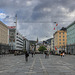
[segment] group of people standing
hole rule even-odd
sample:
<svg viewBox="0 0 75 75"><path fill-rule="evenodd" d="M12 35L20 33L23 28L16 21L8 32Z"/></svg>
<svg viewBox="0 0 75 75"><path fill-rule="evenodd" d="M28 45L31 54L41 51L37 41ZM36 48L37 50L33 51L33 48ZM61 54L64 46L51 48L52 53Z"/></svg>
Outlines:
<svg viewBox="0 0 75 75"><path fill-rule="evenodd" d="M62 58L63 57L64 57L65 52L64 54L64 52L60 54Z"/></svg>

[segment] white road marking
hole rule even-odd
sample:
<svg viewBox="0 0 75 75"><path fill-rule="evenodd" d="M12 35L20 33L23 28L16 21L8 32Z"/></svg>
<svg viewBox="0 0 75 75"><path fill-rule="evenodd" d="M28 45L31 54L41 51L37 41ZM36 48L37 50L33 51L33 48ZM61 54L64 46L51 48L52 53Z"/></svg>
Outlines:
<svg viewBox="0 0 75 75"><path fill-rule="evenodd" d="M44 66L40 57L39 57L41 65L45 75L49 75L48 74Z"/></svg>
<svg viewBox="0 0 75 75"><path fill-rule="evenodd" d="M36 58L35 57L31 66L29 66L30 68L29 72L25 72L26 74L30 74L30 75L34 73L35 73L37 72L33 72L33 68L35 63Z"/></svg>
<svg viewBox="0 0 75 75"><path fill-rule="evenodd" d="M30 70L32 70L34 66L36 58L34 58L34 60L30 68Z"/></svg>

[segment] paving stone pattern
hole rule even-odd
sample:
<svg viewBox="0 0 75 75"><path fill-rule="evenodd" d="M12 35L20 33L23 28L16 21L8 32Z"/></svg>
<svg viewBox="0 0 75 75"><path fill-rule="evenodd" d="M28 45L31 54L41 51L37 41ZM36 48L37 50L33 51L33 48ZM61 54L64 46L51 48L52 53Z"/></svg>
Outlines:
<svg viewBox="0 0 75 75"><path fill-rule="evenodd" d="M31 54L30 56L29 54L28 62L26 62L24 57L26 56L22 55L16 56L12 55L0 56L0 75L75 75L75 56L73 55L65 55L65 57L61 58L60 56L50 55L48 59L47 57L46 60L44 54L37 54L32 58Z"/></svg>

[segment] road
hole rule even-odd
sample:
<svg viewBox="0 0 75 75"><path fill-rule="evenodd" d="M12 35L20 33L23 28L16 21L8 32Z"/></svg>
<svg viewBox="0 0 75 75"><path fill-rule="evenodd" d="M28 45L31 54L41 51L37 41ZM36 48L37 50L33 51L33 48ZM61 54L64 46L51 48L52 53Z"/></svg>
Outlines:
<svg viewBox="0 0 75 75"><path fill-rule="evenodd" d="M4 56L0 58L0 75L75 75L75 56L73 55L66 55L65 57L61 58L60 56L50 55L49 58L45 59L45 56L42 54L38 54L34 55L33 59L30 54L29 57L29 58L28 62L25 62L25 60L24 55L14 56L15 55L10 55Z"/></svg>

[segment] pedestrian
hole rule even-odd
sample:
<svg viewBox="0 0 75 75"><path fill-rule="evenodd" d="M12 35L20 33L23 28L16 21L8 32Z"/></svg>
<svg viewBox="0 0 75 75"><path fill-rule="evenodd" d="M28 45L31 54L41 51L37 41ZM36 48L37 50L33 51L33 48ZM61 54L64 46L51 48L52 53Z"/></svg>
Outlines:
<svg viewBox="0 0 75 75"><path fill-rule="evenodd" d="M64 56L64 51L63 53L63 58Z"/></svg>
<svg viewBox="0 0 75 75"><path fill-rule="evenodd" d="M16 50L14 53L14 56L18 55L17 54Z"/></svg>
<svg viewBox="0 0 75 75"><path fill-rule="evenodd" d="M28 62L28 58L29 54L26 50L25 54L25 58L26 62Z"/></svg>
<svg viewBox="0 0 75 75"><path fill-rule="evenodd" d="M34 50L34 54L35 56L35 52Z"/></svg>
<svg viewBox="0 0 75 75"><path fill-rule="evenodd" d="M61 54L61 58L63 54L61 52L60 56Z"/></svg>
<svg viewBox="0 0 75 75"><path fill-rule="evenodd" d="M47 52L45 52L45 58L47 58Z"/></svg>
<svg viewBox="0 0 75 75"><path fill-rule="evenodd" d="M32 53L32 58L33 56L33 51Z"/></svg>

